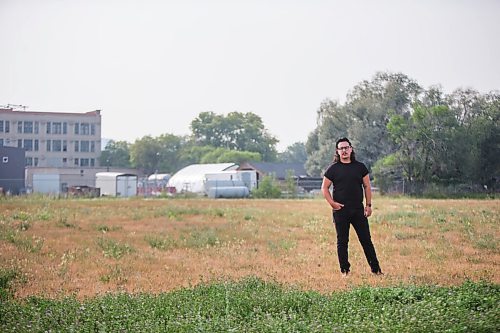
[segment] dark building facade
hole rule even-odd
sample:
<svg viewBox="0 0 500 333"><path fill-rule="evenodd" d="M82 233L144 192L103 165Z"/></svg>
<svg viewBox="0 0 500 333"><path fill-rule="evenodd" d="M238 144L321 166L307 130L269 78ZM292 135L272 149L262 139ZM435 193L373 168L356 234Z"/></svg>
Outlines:
<svg viewBox="0 0 500 333"><path fill-rule="evenodd" d="M25 188L25 150L22 148L0 146L0 186L2 193L20 194Z"/></svg>

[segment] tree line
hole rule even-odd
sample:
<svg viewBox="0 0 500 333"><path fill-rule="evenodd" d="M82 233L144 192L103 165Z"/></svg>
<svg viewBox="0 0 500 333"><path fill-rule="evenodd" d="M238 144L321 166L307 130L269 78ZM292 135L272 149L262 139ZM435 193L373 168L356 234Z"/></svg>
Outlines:
<svg viewBox="0 0 500 333"><path fill-rule="evenodd" d="M268 132L259 116L253 113L230 112L227 116L217 114L211 112L201 112L190 124L191 134L183 136L179 136L171 134L163 134L157 137L145 136L132 143L111 140L107 144L100 157L101 166L138 168L148 174L159 172L172 173L188 165L196 163L217 163L230 162L241 163L245 161L288 162L306 162L305 143L296 143L287 148L284 153L278 153L276 146L279 140Z"/></svg>
<svg viewBox="0 0 500 333"><path fill-rule="evenodd" d="M500 172L500 95L498 91L482 94L472 89L458 89L450 94L445 94L439 85L424 89L414 80L402 73L376 73L371 81L362 81L350 91L344 104L329 100L323 101L317 113L317 128L309 135L306 145L308 158L306 166L309 173L319 175L332 158L336 140L340 137L346 136L350 138L358 159L366 163L373 175L375 182L382 192L389 192L396 182L406 184L405 193L411 194L442 193L457 191L467 192L498 189Z"/></svg>
<svg viewBox="0 0 500 333"><path fill-rule="evenodd" d="M332 161L337 139L344 136L350 139L354 147L357 158L366 164L374 178L374 183L383 192L389 192L396 184L403 183L407 194L424 194L429 190L444 191L448 187L461 188L465 191L494 190L498 186L500 171L500 93L496 91L482 94L472 89L458 89L449 94L444 93L439 85L425 89L414 80L401 73L379 72L372 79L360 82L349 91L343 104L330 99L322 101L317 111L317 125L304 142L298 142L288 147L284 152L278 153L276 147L278 141L265 127L260 117L252 113L231 112L226 116L204 111L190 123L191 134L184 136L165 134L156 137L146 136L130 144L123 141L110 141L101 155L101 166L136 167L147 173L160 172L174 172L187 165L194 163L207 163L257 161L304 162L309 175L320 177L325 169Z"/></svg>

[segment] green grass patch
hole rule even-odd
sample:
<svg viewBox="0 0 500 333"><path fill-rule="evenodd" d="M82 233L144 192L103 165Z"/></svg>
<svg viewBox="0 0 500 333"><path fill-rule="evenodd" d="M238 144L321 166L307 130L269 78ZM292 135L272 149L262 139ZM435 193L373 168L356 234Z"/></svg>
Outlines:
<svg viewBox="0 0 500 333"><path fill-rule="evenodd" d="M45 207L39 211L37 215L37 219L43 221L48 221L53 218L52 217L52 216L50 207Z"/></svg>
<svg viewBox="0 0 500 333"><path fill-rule="evenodd" d="M108 238L100 237L97 241L98 246L102 249L105 257L110 257L115 259L119 259L128 254L134 252L134 248L129 245L125 243L121 243L115 240Z"/></svg>
<svg viewBox="0 0 500 333"><path fill-rule="evenodd" d="M205 248L219 246L224 242L219 238L217 230L215 228L211 228L205 227L198 230L194 230L185 235L181 235L181 243L183 247L192 248Z"/></svg>
<svg viewBox="0 0 500 333"><path fill-rule="evenodd" d="M394 237L398 240L418 239L423 239L425 238L425 234L419 233L413 233L401 231L397 231L395 232L394 233Z"/></svg>
<svg viewBox="0 0 500 333"><path fill-rule="evenodd" d="M117 265L109 267L108 273L101 275L99 278L101 282L108 283L113 281L120 285L123 284L127 283L128 279L124 271L120 266Z"/></svg>
<svg viewBox="0 0 500 333"><path fill-rule="evenodd" d="M268 241L268 245L269 251L275 255L278 255L284 252L285 252L289 251L293 249L297 246L297 242L293 240L287 239L282 239L278 241Z"/></svg>
<svg viewBox="0 0 500 333"><path fill-rule="evenodd" d="M146 242L153 248L165 251L179 247L177 240L169 236L150 235L146 235L145 238Z"/></svg>
<svg viewBox="0 0 500 333"><path fill-rule="evenodd" d="M57 221L57 225L64 228L76 228L77 226L76 224L68 222L68 217L64 215L60 215L62 216L59 216Z"/></svg>
<svg viewBox="0 0 500 333"><path fill-rule="evenodd" d="M111 294L79 301L72 297L56 300L31 297L22 301L7 300L0 308L0 331L5 332L32 332L55 331L80 332L298 332L500 332L500 286L491 284L467 282L457 287L409 286L382 288L359 287L351 290L324 295L317 292L299 290L254 278L248 278L240 282L217 282L157 295L145 294Z"/></svg>
<svg viewBox="0 0 500 333"><path fill-rule="evenodd" d="M43 246L44 242L43 238L34 236L30 238L24 235L22 231L13 229L8 227L4 225L0 225L0 239L8 242L12 244L21 250L30 253L36 253L40 252L40 251Z"/></svg>
<svg viewBox="0 0 500 333"><path fill-rule="evenodd" d="M10 269L0 268L0 302L4 301L12 297L13 292L12 287L12 282L19 276L18 272L12 269Z"/></svg>
<svg viewBox="0 0 500 333"><path fill-rule="evenodd" d="M219 237L219 233L216 228L204 227L199 229L184 232L178 238L167 235L168 236L156 235L145 235L145 241L152 247L164 251L165 251L177 248L188 248L197 249L221 246L226 242Z"/></svg>
<svg viewBox="0 0 500 333"><path fill-rule="evenodd" d="M484 234L486 235L481 235L476 237L474 241L474 246L479 249L484 249L489 250L498 251L498 242L492 234Z"/></svg>

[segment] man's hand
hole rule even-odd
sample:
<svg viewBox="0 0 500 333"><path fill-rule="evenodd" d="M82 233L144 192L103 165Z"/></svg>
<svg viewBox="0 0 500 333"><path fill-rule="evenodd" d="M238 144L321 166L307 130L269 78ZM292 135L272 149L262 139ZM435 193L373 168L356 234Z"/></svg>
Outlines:
<svg viewBox="0 0 500 333"><path fill-rule="evenodd" d="M365 206L364 213L365 217L367 217L371 216L372 212L372 208L369 206Z"/></svg>
<svg viewBox="0 0 500 333"><path fill-rule="evenodd" d="M331 205L331 206L333 209L333 210L337 211L343 208L344 206L345 205L338 202L333 202Z"/></svg>

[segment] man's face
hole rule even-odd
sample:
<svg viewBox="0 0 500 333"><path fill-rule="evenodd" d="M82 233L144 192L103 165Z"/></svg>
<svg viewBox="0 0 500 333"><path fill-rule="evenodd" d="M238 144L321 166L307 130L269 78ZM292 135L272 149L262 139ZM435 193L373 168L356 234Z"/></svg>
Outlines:
<svg viewBox="0 0 500 333"><path fill-rule="evenodd" d="M337 151L340 157L343 159L349 158L352 151L352 148L348 142L340 142L337 147Z"/></svg>

